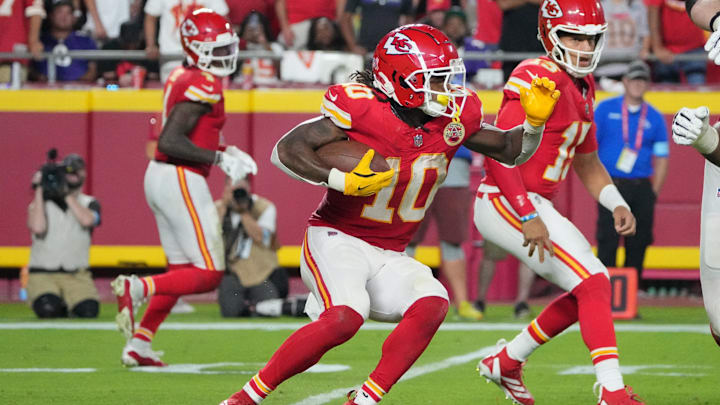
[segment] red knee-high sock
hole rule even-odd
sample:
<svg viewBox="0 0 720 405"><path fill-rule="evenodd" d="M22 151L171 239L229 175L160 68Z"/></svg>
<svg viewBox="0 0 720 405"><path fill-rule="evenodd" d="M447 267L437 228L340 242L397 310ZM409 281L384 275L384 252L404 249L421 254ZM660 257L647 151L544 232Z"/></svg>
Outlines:
<svg viewBox="0 0 720 405"><path fill-rule="evenodd" d="M149 342L153 340L154 335L162 322L164 321L179 298L178 296L164 295L155 295L150 298L149 304L142 318L139 328L137 328L133 337Z"/></svg>
<svg viewBox="0 0 720 405"><path fill-rule="evenodd" d="M366 392L378 402L414 363L424 351L428 345L446 316L448 309L448 301L444 298L432 296L419 299L405 312L402 319L385 341L382 348L382 356L377 366L363 386L362 391Z"/></svg>
<svg viewBox="0 0 720 405"><path fill-rule="evenodd" d="M550 303L531 324L528 328L528 332L537 342L541 344L562 332L578 320L578 307L576 298L572 295L568 293L564 293Z"/></svg>
<svg viewBox="0 0 720 405"><path fill-rule="evenodd" d="M173 295L178 296L208 292L217 288L221 281L223 273L221 271L209 270L204 270L188 264L181 267L176 265L169 271L163 274L150 277L141 278L145 285L145 295Z"/></svg>
<svg viewBox="0 0 720 405"><path fill-rule="evenodd" d="M618 359L614 326L611 315L611 290L609 279L603 274L595 274L578 285L571 293L577 298L579 324L583 340L590 351L593 364L612 358Z"/></svg>
<svg viewBox="0 0 720 405"><path fill-rule="evenodd" d="M308 324L291 334L275 352L269 361L251 381L244 388L247 394L255 394L262 398L284 381L316 364L326 352L350 339L362 325L364 321L362 316L348 306L335 306L323 312L317 320ZM248 392L248 388L251 388L252 392Z"/></svg>
<svg viewBox="0 0 720 405"><path fill-rule="evenodd" d="M516 367L522 362L526 360L539 346L545 343L558 334L577 321L578 317L577 299L572 295L568 293L564 293L552 302L519 334L510 342L507 345L507 356L500 355L500 361L503 368L510 369Z"/></svg>

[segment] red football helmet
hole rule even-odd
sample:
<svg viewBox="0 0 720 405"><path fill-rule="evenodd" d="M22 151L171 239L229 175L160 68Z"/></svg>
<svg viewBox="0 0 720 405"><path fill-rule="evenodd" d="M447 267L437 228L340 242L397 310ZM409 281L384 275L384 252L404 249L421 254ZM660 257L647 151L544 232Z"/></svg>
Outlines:
<svg viewBox="0 0 720 405"><path fill-rule="evenodd" d="M236 71L238 50L238 37L232 29L230 24L226 19L210 9L204 8L195 10L187 16L180 27L181 42L189 63L196 65L202 70L218 76L227 76Z"/></svg>
<svg viewBox="0 0 720 405"><path fill-rule="evenodd" d="M608 29L602 6L598 0L544 0L540 8L538 20L539 21L538 36L549 56L566 69L568 73L578 78L583 77L593 72L598 64L605 41L604 33ZM561 43L557 31L593 36L596 38L594 50L589 52L570 49ZM580 57L590 57L590 62L588 66L580 66Z"/></svg>
<svg viewBox="0 0 720 405"><path fill-rule="evenodd" d="M374 53L373 64L374 86L405 108L419 108L429 116L457 117L462 111L468 92L465 88L465 67L452 42L439 30L430 26L421 24L413 24L399 27L385 35L378 44ZM430 84L432 78L440 78L443 83L443 91L432 90Z"/></svg>

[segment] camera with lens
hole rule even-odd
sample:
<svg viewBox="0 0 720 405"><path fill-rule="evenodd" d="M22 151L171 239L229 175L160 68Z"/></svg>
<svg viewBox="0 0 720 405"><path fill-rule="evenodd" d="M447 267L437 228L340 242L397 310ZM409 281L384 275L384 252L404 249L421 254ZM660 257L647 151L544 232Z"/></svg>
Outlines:
<svg viewBox="0 0 720 405"><path fill-rule="evenodd" d="M72 178L73 182L68 181L66 174L75 174L85 168L85 162L78 154L70 154L60 163L56 162L58 153L56 149L52 148L47 153L47 162L40 168L41 176L40 184L43 189L43 198L46 200L61 200L72 190L81 187L84 180L83 178L76 179Z"/></svg>
<svg viewBox="0 0 720 405"><path fill-rule="evenodd" d="M58 200L64 198L68 190L67 183L65 175L66 171L66 167L60 163L56 163L57 155L57 151L54 147L47 152L47 161L41 168L41 179L40 183L43 189L43 198L46 200Z"/></svg>
<svg viewBox="0 0 720 405"><path fill-rule="evenodd" d="M242 206L246 207L248 211L252 209L253 205L253 201L252 196L245 188L237 188L233 190L233 198L237 205L242 207Z"/></svg>

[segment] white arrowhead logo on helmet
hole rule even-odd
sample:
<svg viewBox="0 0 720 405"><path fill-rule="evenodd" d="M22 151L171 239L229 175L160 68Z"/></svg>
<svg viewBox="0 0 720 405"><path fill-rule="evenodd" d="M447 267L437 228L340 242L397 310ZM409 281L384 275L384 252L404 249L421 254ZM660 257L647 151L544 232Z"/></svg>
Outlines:
<svg viewBox="0 0 720 405"><path fill-rule="evenodd" d="M541 9L543 17L548 18L559 18L563 16L563 12L556 0L545 0L542 5Z"/></svg>
<svg viewBox="0 0 720 405"><path fill-rule="evenodd" d="M195 36L199 34L199 30L196 25L192 20L188 19L183 22L183 23L181 27L181 32L183 36Z"/></svg>
<svg viewBox="0 0 720 405"><path fill-rule="evenodd" d="M388 38L383 46L386 51L388 55L413 54L420 54L417 44L406 35L398 32L394 35Z"/></svg>

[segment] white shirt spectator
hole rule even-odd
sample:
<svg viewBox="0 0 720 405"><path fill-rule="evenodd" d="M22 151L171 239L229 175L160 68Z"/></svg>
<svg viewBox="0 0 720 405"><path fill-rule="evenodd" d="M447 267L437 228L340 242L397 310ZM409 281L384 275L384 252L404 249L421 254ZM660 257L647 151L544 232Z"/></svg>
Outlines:
<svg viewBox="0 0 720 405"><path fill-rule="evenodd" d="M158 45L161 54L183 53L178 29L187 13L195 9L204 8L209 8L221 15L226 16L229 11L225 0L148 0L144 9L145 13L160 18L160 25L158 39Z"/></svg>
<svg viewBox="0 0 720 405"><path fill-rule="evenodd" d="M120 26L129 20L131 15L131 5L136 0L95 0L96 8L101 22L105 29L108 38L112 39L120 37ZM87 22L83 29L91 32L95 32L95 25L92 18L88 18Z"/></svg>
<svg viewBox="0 0 720 405"><path fill-rule="evenodd" d="M594 73L594 77L609 76L621 76L627 69L628 62L607 62L609 57L626 57L630 55L643 58L643 41L649 39L649 31L647 10L642 0L601 0L608 27L606 34L606 42L600 65Z"/></svg>

